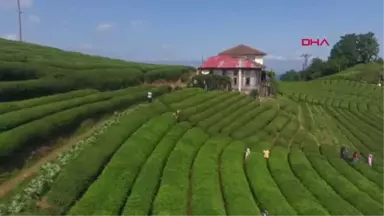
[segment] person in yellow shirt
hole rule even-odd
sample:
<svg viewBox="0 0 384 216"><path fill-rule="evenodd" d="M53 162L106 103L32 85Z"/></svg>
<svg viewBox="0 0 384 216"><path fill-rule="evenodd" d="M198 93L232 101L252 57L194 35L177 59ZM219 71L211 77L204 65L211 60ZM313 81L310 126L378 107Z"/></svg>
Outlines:
<svg viewBox="0 0 384 216"><path fill-rule="evenodd" d="M265 159L269 159L270 153L270 151L268 150L263 150L264 156Z"/></svg>

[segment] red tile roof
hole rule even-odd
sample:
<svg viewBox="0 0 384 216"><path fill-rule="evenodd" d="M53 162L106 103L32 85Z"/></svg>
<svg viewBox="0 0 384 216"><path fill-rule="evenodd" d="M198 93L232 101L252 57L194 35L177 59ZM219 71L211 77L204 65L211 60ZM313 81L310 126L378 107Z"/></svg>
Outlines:
<svg viewBox="0 0 384 216"><path fill-rule="evenodd" d="M224 51L218 54L221 55L230 55L235 57L242 56L250 55L263 56L267 54L261 51L250 47L242 44L237 46L236 46Z"/></svg>
<svg viewBox="0 0 384 216"><path fill-rule="evenodd" d="M248 69L256 68L260 69L265 67L264 66L258 63L254 62L250 60L244 59L235 58L228 55L217 55L219 56L214 56L207 59L199 68L202 69L207 68L205 69L224 68L243 68Z"/></svg>

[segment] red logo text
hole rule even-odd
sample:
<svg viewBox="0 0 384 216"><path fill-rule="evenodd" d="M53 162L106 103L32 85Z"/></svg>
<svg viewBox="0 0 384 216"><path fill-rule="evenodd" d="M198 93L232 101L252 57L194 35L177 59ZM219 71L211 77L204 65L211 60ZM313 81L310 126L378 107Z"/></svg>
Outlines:
<svg viewBox="0 0 384 216"><path fill-rule="evenodd" d="M313 46L313 44L316 44L317 46L321 46L325 45L330 46L329 41L328 43L327 39L316 39L305 38L301 39L302 46Z"/></svg>

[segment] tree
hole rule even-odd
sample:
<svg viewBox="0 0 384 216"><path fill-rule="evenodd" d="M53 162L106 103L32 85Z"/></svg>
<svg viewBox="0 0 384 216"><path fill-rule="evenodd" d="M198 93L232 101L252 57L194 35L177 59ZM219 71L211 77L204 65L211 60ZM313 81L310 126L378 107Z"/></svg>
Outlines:
<svg viewBox="0 0 384 216"><path fill-rule="evenodd" d="M363 63L367 63L373 61L377 59L379 51L379 45L377 40L373 32L369 32L365 34L347 34L341 37L341 38L333 47L330 53L329 60L333 60L337 59L343 65L339 64L340 68L344 68L353 66L357 64Z"/></svg>
<svg viewBox="0 0 384 216"><path fill-rule="evenodd" d="M379 52L379 45L377 40L375 37L374 33L370 32L367 33L358 35L357 47L359 55L359 63L367 63L376 60L378 56Z"/></svg>
<svg viewBox="0 0 384 216"><path fill-rule="evenodd" d="M283 74L282 75L280 79L283 81L297 81L301 80L299 72L294 70L290 70L288 71Z"/></svg>

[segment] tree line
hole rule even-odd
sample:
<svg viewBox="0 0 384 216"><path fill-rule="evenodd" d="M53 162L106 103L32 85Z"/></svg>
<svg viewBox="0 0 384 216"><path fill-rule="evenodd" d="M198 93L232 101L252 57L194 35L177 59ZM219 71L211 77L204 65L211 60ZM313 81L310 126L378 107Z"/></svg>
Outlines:
<svg viewBox="0 0 384 216"><path fill-rule="evenodd" d="M360 64L364 64L376 61L383 63L383 59L378 56L379 52L379 43L374 33L370 32L363 34L347 34L341 37L339 41L333 45L327 60L323 60L319 58L313 58L309 66L305 69L299 71L293 70L289 70L279 78L284 81L307 81L334 74L339 72L347 68Z"/></svg>

